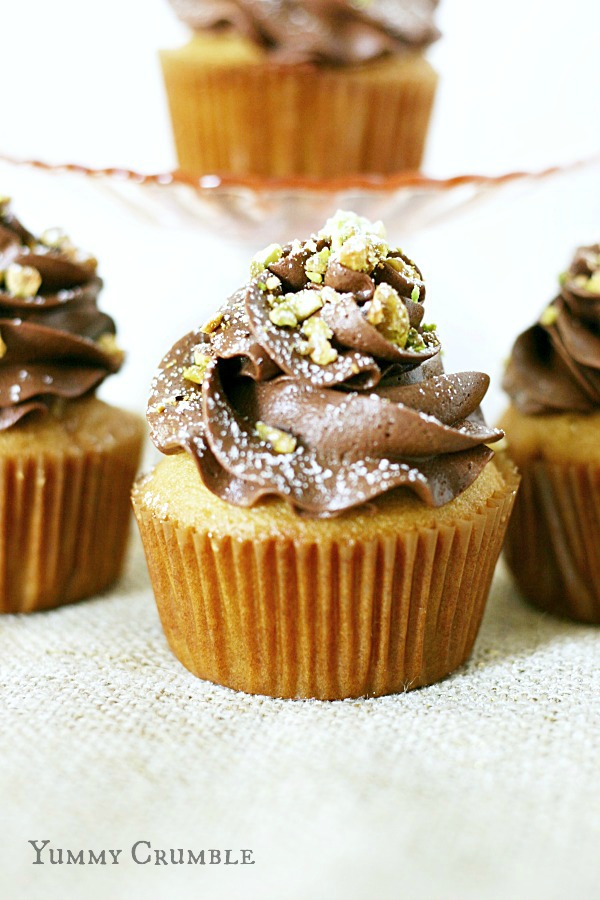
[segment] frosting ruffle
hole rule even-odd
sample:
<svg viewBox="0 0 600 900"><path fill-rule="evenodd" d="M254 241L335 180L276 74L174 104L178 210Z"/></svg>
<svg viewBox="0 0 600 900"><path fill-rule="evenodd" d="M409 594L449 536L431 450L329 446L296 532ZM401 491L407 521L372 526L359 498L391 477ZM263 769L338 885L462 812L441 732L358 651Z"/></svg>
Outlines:
<svg viewBox="0 0 600 900"><path fill-rule="evenodd" d="M337 65L363 63L388 55L423 49L440 36L433 22L433 16L438 0L373 0L369 3L347 0L169 0L178 17L196 31L216 31L230 29L245 36L267 51L273 60L284 63L316 62Z"/></svg>
<svg viewBox="0 0 600 900"><path fill-rule="evenodd" d="M503 386L521 412L528 414L556 413L568 411L586 413L600 408L600 243L578 248L569 269L561 276L561 292L544 310L538 322L519 336L514 344L503 382Z"/></svg>
<svg viewBox="0 0 600 900"><path fill-rule="evenodd" d="M486 444L498 440L503 432L487 427L478 408L490 381L478 371L444 375L435 327L422 324L425 286L419 269L397 249L388 247L379 222L374 226L359 217L338 213L309 241L270 247L254 258L250 282L234 294L213 321L185 336L165 355L153 384L148 411L151 436L160 450L169 454L184 449L194 457L205 486L225 501L247 507L272 494L287 500L301 513L324 518L365 503L394 487L408 487L432 507L447 503L473 482L493 454Z"/></svg>
<svg viewBox="0 0 600 900"><path fill-rule="evenodd" d="M7 429L31 413L45 413L57 398L74 399L94 390L107 375L120 369L124 356L115 343L115 326L112 318L97 309L97 297L103 281L96 274L96 260L74 247L62 232L52 229L37 238L23 226L11 211L6 199L0 202L0 430Z"/></svg>

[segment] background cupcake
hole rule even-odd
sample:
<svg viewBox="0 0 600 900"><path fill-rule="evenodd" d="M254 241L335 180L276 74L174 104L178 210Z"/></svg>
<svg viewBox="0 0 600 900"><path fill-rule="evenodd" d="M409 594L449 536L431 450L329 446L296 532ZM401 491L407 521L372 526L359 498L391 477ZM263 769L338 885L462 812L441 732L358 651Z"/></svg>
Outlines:
<svg viewBox="0 0 600 900"><path fill-rule="evenodd" d="M416 3L375 0L370 4L340 0L224 0L172 0L176 13L195 30L193 40L182 49L162 51L161 58L180 168L193 174L222 173L239 175L332 177L360 173L391 173L404 169L416 169L420 166L437 78L422 52L439 35L431 19L438 0L420 0Z"/></svg>
<svg viewBox="0 0 600 900"><path fill-rule="evenodd" d="M181 661L197 675L238 689L277 696L335 698L388 693L431 683L452 671L468 657L476 635L516 488L516 477L510 465L495 466L488 444L502 435L486 426L478 409L489 379L479 372L444 375L434 326L423 325L425 286L420 271L399 249L387 246L381 224L338 212L311 240L269 246L252 260L251 279L208 324L182 338L164 358L153 387L148 413L153 441L169 457L136 486L133 497L160 615L168 640Z"/></svg>
<svg viewBox="0 0 600 900"><path fill-rule="evenodd" d="M136 416L104 404L92 395L106 376L119 370L124 357L116 342L114 321L97 309L97 296L102 284L96 272L96 259L76 247L60 229L48 229L39 238L27 230L13 214L5 197L0 204L0 546L0 612L26 612L74 601L103 589L116 579L122 567L129 521L128 496L138 463L144 427Z"/></svg>
<svg viewBox="0 0 600 900"><path fill-rule="evenodd" d="M525 597L536 606L556 614L588 622L600 623L600 244L578 248L569 269L561 276L561 292L545 309L536 324L519 336L513 348L503 384L513 402L500 423L507 433L510 454L522 472L522 485L507 539L506 558Z"/></svg>

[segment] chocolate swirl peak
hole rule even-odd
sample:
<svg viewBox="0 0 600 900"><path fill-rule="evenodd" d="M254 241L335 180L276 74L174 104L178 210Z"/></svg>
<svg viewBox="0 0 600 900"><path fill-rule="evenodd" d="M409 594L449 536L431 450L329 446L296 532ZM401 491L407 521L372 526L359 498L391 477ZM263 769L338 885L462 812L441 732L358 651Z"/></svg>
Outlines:
<svg viewBox="0 0 600 900"><path fill-rule="evenodd" d="M422 49L437 39L439 33L433 23L433 16L438 0L331 0L170 0L178 17L196 31L233 31L250 39L276 61L284 63L315 62L335 65L364 63L387 55Z"/></svg>
<svg viewBox="0 0 600 900"><path fill-rule="evenodd" d="M32 413L44 413L59 399L74 399L93 391L108 374L119 370L124 356L116 345L114 321L97 309L96 300L102 283L96 272L97 260L75 247L60 229L49 229L38 238L27 230L12 213L8 198L0 198L0 431L8 428Z"/></svg>
<svg viewBox="0 0 600 900"><path fill-rule="evenodd" d="M578 248L568 270L560 276L560 293L544 310L538 322L519 336L514 345L504 378L503 385L516 406L524 413L531 414L570 412L589 413L600 408L600 244Z"/></svg>
<svg viewBox="0 0 600 900"><path fill-rule="evenodd" d="M251 506L264 496L279 495L304 514L323 518L364 503L389 490L405 485L433 507L447 503L474 480L493 454L484 444L500 439L502 432L486 427L478 408L490 380L482 373L443 374L435 326L423 325L424 282L418 267L397 248L388 246L381 223L373 224L353 214L338 212L316 236L282 246L272 244L253 258L249 282L237 291L213 319L180 340L163 359L152 387L148 415L153 441L166 454L186 449L196 461L203 482L214 494L235 505Z"/></svg>

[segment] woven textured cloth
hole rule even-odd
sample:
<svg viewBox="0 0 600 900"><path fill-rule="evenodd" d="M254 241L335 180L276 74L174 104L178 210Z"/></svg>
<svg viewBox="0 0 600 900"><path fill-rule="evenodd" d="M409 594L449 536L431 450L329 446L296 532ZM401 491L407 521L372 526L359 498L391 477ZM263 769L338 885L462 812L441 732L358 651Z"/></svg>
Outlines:
<svg viewBox="0 0 600 900"><path fill-rule="evenodd" d="M156 614L140 545L135 539L126 578L116 590L91 601L31 617L4 617L0 623L0 714L1 794L0 891L4 897L229 898L398 898L553 898L597 896L597 850L600 837L600 773L598 763L600 724L600 630L555 621L522 605L500 568L473 657L467 666L443 683L404 695L333 703L280 701L240 694L198 680L181 667L167 647ZM73 853L105 850L106 866L65 864L67 848ZM197 852L205 848L205 864L171 865L169 849ZM50 865L48 849L63 849L63 865ZM32 841L47 843L38 867ZM155 849L165 849L169 865L155 864ZM254 865L241 865L241 849L251 849ZM222 864L209 864L210 849L221 849ZM227 848L238 865L223 865ZM110 849L123 850L111 866Z"/></svg>

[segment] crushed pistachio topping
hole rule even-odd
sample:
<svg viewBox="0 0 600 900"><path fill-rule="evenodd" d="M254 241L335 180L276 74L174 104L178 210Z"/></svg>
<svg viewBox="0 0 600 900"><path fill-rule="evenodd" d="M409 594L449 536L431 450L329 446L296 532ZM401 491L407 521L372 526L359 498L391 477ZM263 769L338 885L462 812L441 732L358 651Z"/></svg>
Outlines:
<svg viewBox="0 0 600 900"><path fill-rule="evenodd" d="M314 283L321 284L324 276L326 272L331 252L329 248L325 246L322 250L315 253L306 261L305 268L305 272L308 279Z"/></svg>
<svg viewBox="0 0 600 900"><path fill-rule="evenodd" d="M437 326L434 322L429 324L422 324L421 328L422 332L427 333L431 333L436 331L437 330Z"/></svg>
<svg viewBox="0 0 600 900"><path fill-rule="evenodd" d="M420 290L419 286L415 285L412 290L411 295L411 299L414 303L419 302L420 296Z"/></svg>
<svg viewBox="0 0 600 900"><path fill-rule="evenodd" d="M278 327L286 327L293 328L297 326L298 320L291 307L285 302L281 302L274 306L274 307L269 313L269 318L272 323Z"/></svg>
<svg viewBox="0 0 600 900"><path fill-rule="evenodd" d="M271 264L276 262L281 258L283 251L282 246L274 242L256 253L252 259L250 265L250 276L256 277Z"/></svg>
<svg viewBox="0 0 600 900"><path fill-rule="evenodd" d="M193 364L182 369L183 378L196 384L200 385L202 383L206 369L211 360L211 356L204 353L197 347L193 350Z"/></svg>
<svg viewBox="0 0 600 900"><path fill-rule="evenodd" d="M281 327L295 327L298 323L307 319L320 309L324 305L319 291L308 289L278 297L268 298L276 304L268 315L272 323Z"/></svg>
<svg viewBox="0 0 600 900"><path fill-rule="evenodd" d="M580 274L574 277L573 282L575 284L580 288L591 293L600 293L600 271L598 271L589 276L584 274Z"/></svg>
<svg viewBox="0 0 600 900"><path fill-rule="evenodd" d="M91 268L95 269L98 265L98 261L94 255L77 247L63 229L57 227L53 227L45 230L39 238L39 244L46 249L58 251L64 257L71 262Z"/></svg>
<svg viewBox="0 0 600 900"><path fill-rule="evenodd" d="M588 291L592 293L600 293L600 271L595 271L588 279L585 288Z"/></svg>
<svg viewBox="0 0 600 900"><path fill-rule="evenodd" d="M569 273L568 271L564 271L559 274L558 278L559 284L562 288L565 284L569 279Z"/></svg>
<svg viewBox="0 0 600 900"><path fill-rule="evenodd" d="M212 357L202 351L201 347L195 347L193 353L193 364L185 368L182 373L184 378L199 384L201 383L206 369L211 361Z"/></svg>
<svg viewBox="0 0 600 900"><path fill-rule="evenodd" d="M285 454L293 453L297 445L297 439L291 434L280 429L276 428L258 420L255 425L256 431L260 439L269 444L276 453Z"/></svg>
<svg viewBox="0 0 600 900"><path fill-rule="evenodd" d="M36 296L42 282L42 278L38 270L29 266L23 266L13 262L6 270L5 275L5 282L8 293L17 298L28 298Z"/></svg>
<svg viewBox="0 0 600 900"><path fill-rule="evenodd" d="M402 348L406 345L410 327L410 320L406 306L395 289L386 283L381 283L376 288L372 299L367 305L366 317L370 324L374 325L386 340Z"/></svg>
<svg viewBox="0 0 600 900"><path fill-rule="evenodd" d="M411 350L415 352L421 352L426 349L426 345L421 334L414 328L410 328L405 345L405 349Z"/></svg>
<svg viewBox="0 0 600 900"><path fill-rule="evenodd" d="M201 333L207 334L211 334L216 331L223 321L224 315L224 311L219 311L214 315L202 325L199 329Z"/></svg>
<svg viewBox="0 0 600 900"><path fill-rule="evenodd" d="M375 240L383 243L386 236L385 227L381 221L372 222L366 218L349 211L337 210L333 217L329 218L319 233L319 237L330 239L332 250L336 251L350 238L355 235L371 236Z"/></svg>
<svg viewBox="0 0 600 900"><path fill-rule="evenodd" d="M554 325L558 318L558 309L551 303L545 308L540 317L539 322L544 326L548 327Z"/></svg>
<svg viewBox="0 0 600 900"><path fill-rule="evenodd" d="M311 360L321 366L325 366L335 361L338 356L337 350L331 346L330 340L333 336L333 331L319 315L313 315L304 322L301 331L307 340L300 342L297 347L298 352L302 355L310 356Z"/></svg>
<svg viewBox="0 0 600 900"><path fill-rule="evenodd" d="M115 356L124 357L124 351L119 346L115 335L110 332L106 332L97 339L96 343L99 348L110 355Z"/></svg>
<svg viewBox="0 0 600 900"><path fill-rule="evenodd" d="M65 231L57 226L44 230L40 237L40 243L48 248L61 250L67 248L71 249L74 246Z"/></svg>
<svg viewBox="0 0 600 900"><path fill-rule="evenodd" d="M273 275L269 275L265 281L265 288L270 291L276 291L281 288L281 280L277 276Z"/></svg>
<svg viewBox="0 0 600 900"><path fill-rule="evenodd" d="M4 357L7 351L7 347L0 333L0 359Z"/></svg>

